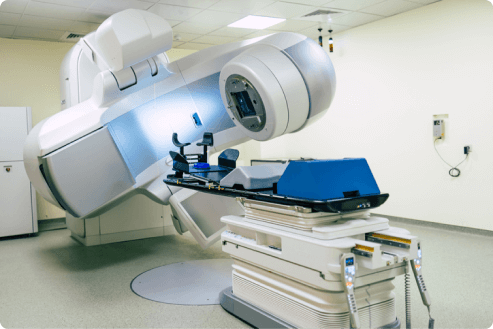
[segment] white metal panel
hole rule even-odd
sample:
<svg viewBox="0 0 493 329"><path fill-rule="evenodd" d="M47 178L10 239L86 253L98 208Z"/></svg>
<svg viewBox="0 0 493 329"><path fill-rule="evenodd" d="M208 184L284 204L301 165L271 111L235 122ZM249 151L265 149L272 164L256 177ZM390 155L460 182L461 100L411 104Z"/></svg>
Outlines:
<svg viewBox="0 0 493 329"><path fill-rule="evenodd" d="M170 203L179 219L188 229L200 245L205 249L218 240L222 232L227 226L220 221L221 217L226 215L233 214L240 216L244 214L243 208L239 204L234 198L214 195L187 189L182 189L170 198Z"/></svg>
<svg viewBox="0 0 493 329"><path fill-rule="evenodd" d="M0 162L5 161L23 161L23 146L28 133L28 108L24 107L0 107Z"/></svg>
<svg viewBox="0 0 493 329"><path fill-rule="evenodd" d="M32 217L33 229L33 233L37 233L38 231L38 220L37 209L36 192L32 184L30 184L31 198L31 209Z"/></svg>
<svg viewBox="0 0 493 329"><path fill-rule="evenodd" d="M85 231L85 226L84 219L77 218L73 216L67 212L65 212L66 218L66 222L67 226L72 233L73 236L74 234L83 238L86 236Z"/></svg>
<svg viewBox="0 0 493 329"><path fill-rule="evenodd" d="M132 188L134 181L107 128L105 127L86 136L42 158L44 172L52 193L57 193L57 201L62 204L66 211L70 212L74 217L82 217L94 215L95 210L122 193ZM99 145L99 151L95 152L94 145Z"/></svg>
<svg viewBox="0 0 493 329"><path fill-rule="evenodd" d="M0 166L0 236L6 236L33 233L33 222L31 202L31 185L24 168L23 162L2 162Z"/></svg>
<svg viewBox="0 0 493 329"><path fill-rule="evenodd" d="M125 202L107 212L100 215L100 234L109 234L113 233L140 230L151 228L164 227L163 210L163 205L157 203L143 195L135 195Z"/></svg>
<svg viewBox="0 0 493 329"><path fill-rule="evenodd" d="M168 21L171 20L184 21L188 19L201 12L201 9L191 8L185 4L180 3L180 7L175 6L171 6L164 4L157 4L153 6L149 9L149 12L156 14L162 17Z"/></svg>
<svg viewBox="0 0 493 329"><path fill-rule="evenodd" d="M303 15L310 13L316 10L316 7L299 4L283 2L277 2L270 5L256 12L255 15L266 16L270 17L291 18L296 16Z"/></svg>

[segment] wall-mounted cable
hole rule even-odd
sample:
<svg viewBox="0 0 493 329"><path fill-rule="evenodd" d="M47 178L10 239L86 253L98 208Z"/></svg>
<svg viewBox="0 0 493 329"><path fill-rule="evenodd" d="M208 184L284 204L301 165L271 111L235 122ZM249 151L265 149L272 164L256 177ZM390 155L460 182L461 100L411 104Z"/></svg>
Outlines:
<svg viewBox="0 0 493 329"><path fill-rule="evenodd" d="M448 162L443 159L436 147L436 143L441 137L437 138L436 138L434 142L434 146L435 150L438 155L442 160L445 163L451 168L449 171L449 175L453 177L459 177L461 173L462 172L458 169L458 165L459 166L468 159L469 153L469 147L466 146L464 149L464 153L466 154L465 158L460 163L455 166L450 165Z"/></svg>

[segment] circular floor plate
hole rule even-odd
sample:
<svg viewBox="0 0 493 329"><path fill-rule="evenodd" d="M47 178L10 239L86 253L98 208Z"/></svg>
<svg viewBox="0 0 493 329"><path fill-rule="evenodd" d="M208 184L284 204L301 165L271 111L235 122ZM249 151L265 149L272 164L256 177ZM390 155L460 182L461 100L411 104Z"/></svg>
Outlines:
<svg viewBox="0 0 493 329"><path fill-rule="evenodd" d="M131 286L132 291L143 298L159 302L171 304L190 305L203 305L220 304L219 300L221 291L232 285L232 267L233 261L230 259L211 259L209 260L200 260L183 262L170 264L152 269L139 275L132 281Z"/></svg>

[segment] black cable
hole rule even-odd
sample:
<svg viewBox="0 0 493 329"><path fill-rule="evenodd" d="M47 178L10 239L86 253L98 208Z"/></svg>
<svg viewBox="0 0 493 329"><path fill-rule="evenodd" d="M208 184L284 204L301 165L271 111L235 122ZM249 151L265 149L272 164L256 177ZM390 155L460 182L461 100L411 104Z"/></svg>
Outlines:
<svg viewBox="0 0 493 329"><path fill-rule="evenodd" d="M429 324L428 329L434 329L434 324L435 320L431 317L430 308L430 306L427 306L429 315Z"/></svg>
<svg viewBox="0 0 493 329"><path fill-rule="evenodd" d="M462 161L458 164L455 166L450 165L447 161L445 161L441 155L439 153L436 147L436 144L437 140L441 139L441 137L437 138L436 138L434 142L434 147L436 152L442 160L445 163L451 168L449 171L449 175L453 177L459 177L461 173L461 172L457 167L461 165L464 161L466 161L469 155L470 154L467 154L463 161Z"/></svg>
<svg viewBox="0 0 493 329"><path fill-rule="evenodd" d="M410 281L410 277L409 270L406 266L406 272L404 277L405 293L405 299L406 329L411 329L411 300Z"/></svg>

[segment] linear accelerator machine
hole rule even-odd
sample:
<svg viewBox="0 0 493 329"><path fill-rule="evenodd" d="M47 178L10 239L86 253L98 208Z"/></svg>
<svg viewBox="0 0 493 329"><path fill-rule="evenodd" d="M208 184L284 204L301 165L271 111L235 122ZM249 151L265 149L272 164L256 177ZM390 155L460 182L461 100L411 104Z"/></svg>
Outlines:
<svg viewBox="0 0 493 329"><path fill-rule="evenodd" d="M387 219L369 217L369 210L383 204L389 195L380 193L365 159L357 159L293 162L283 166L236 167L237 151L227 148L251 139L265 141L303 129L323 116L329 107L335 92L335 73L328 54L312 40L296 33L282 33L206 49L169 64L162 53L172 47L172 30L165 20L151 13L137 10L126 10L110 17L95 31L77 43L79 59L88 62L85 81L94 77L91 97L39 123L28 136L24 150L25 167L30 179L38 192L47 200L76 218L87 218L102 214L136 194L144 194L154 201L172 207L174 225L179 234L189 230L204 249L221 238L224 251L233 257L233 288L222 295L222 306L231 313L258 327L401 327L396 315L392 280L399 275L408 273L408 261L412 266L424 303L429 307L430 301L421 276L421 249L419 239L405 230L389 227ZM221 152L217 166L208 165L208 153Z"/></svg>
<svg viewBox="0 0 493 329"><path fill-rule="evenodd" d="M73 238L87 246L160 236L176 234L172 222L169 207L155 202L141 194L137 194L122 202L110 210L95 216L85 217L75 217L66 211L66 222ZM65 56L60 69L60 81L61 109L64 110L91 98L93 92L95 79L98 74L108 68L99 66L93 58L94 52L86 46L86 40L77 43ZM155 62L169 63L166 53L162 53L149 60L149 65L154 65ZM131 80L130 84L137 81Z"/></svg>

